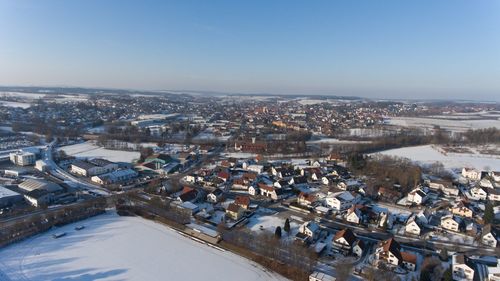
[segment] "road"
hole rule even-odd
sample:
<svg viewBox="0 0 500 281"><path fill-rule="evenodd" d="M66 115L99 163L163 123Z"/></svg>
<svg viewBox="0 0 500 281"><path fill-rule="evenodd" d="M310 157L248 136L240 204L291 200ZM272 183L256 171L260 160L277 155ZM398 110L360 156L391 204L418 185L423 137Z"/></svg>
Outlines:
<svg viewBox="0 0 500 281"><path fill-rule="evenodd" d="M65 180L72 182L77 186L86 190L92 191L99 194L104 195L109 195L110 193L108 190L102 187L88 182L82 179L80 179L72 175L57 165L53 159L53 149L57 142L54 139L43 151L43 158L50 167L50 173L54 176L60 179Z"/></svg>

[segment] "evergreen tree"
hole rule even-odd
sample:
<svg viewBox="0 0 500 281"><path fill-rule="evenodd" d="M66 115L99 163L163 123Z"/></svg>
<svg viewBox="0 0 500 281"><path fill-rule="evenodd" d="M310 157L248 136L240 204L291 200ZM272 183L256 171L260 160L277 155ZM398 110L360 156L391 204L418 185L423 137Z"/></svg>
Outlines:
<svg viewBox="0 0 500 281"><path fill-rule="evenodd" d="M277 238L281 238L282 234L282 231L280 226L278 226L277 228L276 226L275 235Z"/></svg>
<svg viewBox="0 0 500 281"><path fill-rule="evenodd" d="M284 231L288 233L290 233L290 222L288 218L287 218L284 225Z"/></svg>
<svg viewBox="0 0 500 281"><path fill-rule="evenodd" d="M493 205L489 202L488 202L485 207L484 218L484 222L487 224L492 223L494 219L494 214Z"/></svg>

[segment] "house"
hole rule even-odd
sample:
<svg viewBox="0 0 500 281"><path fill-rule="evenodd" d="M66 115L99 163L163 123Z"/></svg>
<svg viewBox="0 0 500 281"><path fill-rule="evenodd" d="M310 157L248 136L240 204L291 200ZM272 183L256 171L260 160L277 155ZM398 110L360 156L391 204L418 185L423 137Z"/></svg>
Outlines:
<svg viewBox="0 0 500 281"><path fill-rule="evenodd" d="M349 208L345 217L348 222L356 224L360 224L362 221L362 213L360 208L358 207L360 206L351 206L353 207Z"/></svg>
<svg viewBox="0 0 500 281"><path fill-rule="evenodd" d="M481 180L481 176L482 174L481 172L474 169L468 168L463 168L461 174L464 177L468 179L474 180L476 181Z"/></svg>
<svg viewBox="0 0 500 281"><path fill-rule="evenodd" d="M500 171L491 171L489 174L493 181L498 182L500 183Z"/></svg>
<svg viewBox="0 0 500 281"><path fill-rule="evenodd" d="M183 177L183 180L188 183L192 183L191 184L196 182L196 176L194 175L187 175Z"/></svg>
<svg viewBox="0 0 500 281"><path fill-rule="evenodd" d="M336 211L344 211L350 208L355 201L355 197L349 192L347 191L343 191L341 192L333 193L329 193L326 198L326 205Z"/></svg>
<svg viewBox="0 0 500 281"><path fill-rule="evenodd" d="M441 218L441 222L440 224L442 228L453 231L458 232L464 229L465 226L463 221L461 218L454 215L446 215Z"/></svg>
<svg viewBox="0 0 500 281"><path fill-rule="evenodd" d="M308 184L307 179L305 176L294 176L296 177L292 177L289 182L290 185L294 185L296 187L307 187Z"/></svg>
<svg viewBox="0 0 500 281"><path fill-rule="evenodd" d="M378 190L377 195L380 201L381 200L392 202L398 201L402 196L403 195L399 192L398 191L383 187L380 187Z"/></svg>
<svg viewBox="0 0 500 281"><path fill-rule="evenodd" d="M195 202L198 198L199 194L198 190L195 189L190 187L185 186L182 191L180 195L176 198L180 201L183 202Z"/></svg>
<svg viewBox="0 0 500 281"><path fill-rule="evenodd" d="M388 239L380 242L376 247L375 253L375 257L379 262L383 262L387 265L391 267L401 266L409 270L415 271L416 266L417 256L408 252L402 252L400 244L393 238Z"/></svg>
<svg viewBox="0 0 500 281"><path fill-rule="evenodd" d="M223 192L222 190L217 188L212 192L207 195L207 201L211 203L217 203L221 201L223 197Z"/></svg>
<svg viewBox="0 0 500 281"><path fill-rule="evenodd" d="M245 210L238 205L234 203L230 203L232 204L229 204L226 210L226 217L236 221L242 218Z"/></svg>
<svg viewBox="0 0 500 281"><path fill-rule="evenodd" d="M474 267L475 269L473 262L466 256L462 254L454 254L452 257L452 276L453 280L467 281L471 281L474 280L474 274L475 272Z"/></svg>
<svg viewBox="0 0 500 281"><path fill-rule="evenodd" d="M408 203L410 204L420 205L425 202L426 198L427 200L427 195L421 188L417 188L408 193L407 200Z"/></svg>
<svg viewBox="0 0 500 281"><path fill-rule="evenodd" d="M326 175L328 176L323 176L321 179L322 184L327 185L331 185L335 184L338 180L338 176L334 175Z"/></svg>
<svg viewBox="0 0 500 281"><path fill-rule="evenodd" d="M233 179L232 184L232 189L237 190L248 190L250 183L244 179L242 178L235 178L237 179Z"/></svg>
<svg viewBox="0 0 500 281"><path fill-rule="evenodd" d="M273 184L273 186L274 186L278 188L284 188L288 186L289 186L289 182L286 180L282 179L277 181L276 180Z"/></svg>
<svg viewBox="0 0 500 281"><path fill-rule="evenodd" d="M375 251L375 255L376 259L385 263L390 266L398 266L402 262L402 258L400 250L401 248L398 242L393 239L395 238L388 238L390 239L379 242Z"/></svg>
<svg viewBox="0 0 500 281"><path fill-rule="evenodd" d="M229 180L230 176L230 174L229 173L225 171L222 171L217 174L217 178L218 178L225 182Z"/></svg>
<svg viewBox="0 0 500 281"><path fill-rule="evenodd" d="M406 223L405 228L405 233L418 236L421 234L423 227L419 220L417 220L415 215L411 215L413 216L410 216Z"/></svg>
<svg viewBox="0 0 500 281"><path fill-rule="evenodd" d="M442 180L434 180L429 183L429 188L443 192L445 195L450 196L458 196L459 192L458 188L455 187L451 182Z"/></svg>
<svg viewBox="0 0 500 281"><path fill-rule="evenodd" d="M459 202L450 208L451 213L454 215L460 216L461 217L472 218L473 216L473 211L469 208L462 202Z"/></svg>
<svg viewBox="0 0 500 281"><path fill-rule="evenodd" d="M332 247L343 253L345 255L352 253L358 256L362 255L364 248L364 243L358 239L355 235L351 230L346 228L337 232L334 237L332 241Z"/></svg>
<svg viewBox="0 0 500 281"><path fill-rule="evenodd" d="M486 199L488 195L487 193L481 186L477 185L473 187L469 191L472 197L471 199L480 200L486 200Z"/></svg>
<svg viewBox="0 0 500 281"><path fill-rule="evenodd" d="M401 252L402 262L402 266L408 270L413 271L415 271L416 267L417 260L417 256L414 254L407 252Z"/></svg>
<svg viewBox="0 0 500 281"><path fill-rule="evenodd" d="M487 224L483 227L481 235L481 243L485 245L492 246L490 247L496 248L497 244L497 233L495 229L493 229L491 224Z"/></svg>
<svg viewBox="0 0 500 281"><path fill-rule="evenodd" d="M235 204L246 210L249 208L250 202L250 198L247 196L236 196L234 203Z"/></svg>
<svg viewBox="0 0 500 281"><path fill-rule="evenodd" d="M260 195L260 189L257 187L252 185L252 187L251 185L248 189L248 194L254 196L258 195L259 193Z"/></svg>
<svg viewBox="0 0 500 281"><path fill-rule="evenodd" d="M315 195L310 193L300 192L297 198L297 203L300 205L309 207L316 201L316 197Z"/></svg>
<svg viewBox="0 0 500 281"><path fill-rule="evenodd" d="M492 201L500 201L500 189L488 189L488 199Z"/></svg>
<svg viewBox="0 0 500 281"><path fill-rule="evenodd" d="M311 240L315 240L316 236L320 230L319 225L312 221L308 221L310 222L306 222L299 227L299 231L297 235L300 237L298 238L304 237Z"/></svg>
<svg viewBox="0 0 500 281"><path fill-rule="evenodd" d="M263 172L264 168L264 166L263 165L259 165L253 164L255 165L248 165L246 168L246 170L259 174Z"/></svg>
<svg viewBox="0 0 500 281"><path fill-rule="evenodd" d="M492 189L494 188L493 184L488 178L484 178L479 182L479 186L484 187L482 188Z"/></svg>
<svg viewBox="0 0 500 281"><path fill-rule="evenodd" d="M276 187L266 185L261 183L260 182L258 186L260 190L260 194L263 196L271 198L272 200L276 200L284 198L285 194L285 190L280 188L280 189L274 188Z"/></svg>

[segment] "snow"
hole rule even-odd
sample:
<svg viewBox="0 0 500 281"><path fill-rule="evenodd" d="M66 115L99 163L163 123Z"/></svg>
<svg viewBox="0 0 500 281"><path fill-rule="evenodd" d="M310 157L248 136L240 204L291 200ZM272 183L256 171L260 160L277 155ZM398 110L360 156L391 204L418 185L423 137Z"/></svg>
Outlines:
<svg viewBox="0 0 500 281"><path fill-rule="evenodd" d="M29 103L16 102L8 101L0 101L0 106L11 107L17 108L21 108L25 109L30 107L32 105Z"/></svg>
<svg viewBox="0 0 500 281"><path fill-rule="evenodd" d="M393 117L388 120L388 124L406 127L416 127L428 129L432 129L436 126L455 132L461 132L465 131L469 129L479 129L493 127L500 128L500 120L491 120L486 119L478 120L454 120L454 118L446 119L440 118L436 118L404 117Z"/></svg>
<svg viewBox="0 0 500 281"><path fill-rule="evenodd" d="M265 230L274 233L277 226L280 226L283 230L286 219L282 218L277 215L257 215L257 214L251 217L247 225L252 231L258 231ZM292 236L297 233L300 225L296 222L290 219L290 227L291 231L290 232Z"/></svg>
<svg viewBox="0 0 500 281"><path fill-rule="evenodd" d="M83 221L52 230L35 237L12 245L0 250L0 279L15 280L168 280L286 280L282 277L270 272L248 260L227 251L202 244L186 237L163 225L136 217L120 217L114 213L108 213ZM57 239L52 238L53 233L67 232L65 236ZM79 231L73 230L76 225L85 225L84 229Z"/></svg>
<svg viewBox="0 0 500 281"><path fill-rule="evenodd" d="M445 155L440 152L434 147L430 145L425 145L423 146L418 146L393 149L380 152L380 154L408 158L422 164L431 164L436 162L440 162L448 169L460 169L464 167L469 167L482 170L488 167L492 170L500 170L500 159L488 155L476 154L466 154L450 153Z"/></svg>
<svg viewBox="0 0 500 281"><path fill-rule="evenodd" d="M255 157L258 155L253 153L237 152L227 152L229 153L224 153L223 156L228 158L232 158L243 159Z"/></svg>
<svg viewBox="0 0 500 281"><path fill-rule="evenodd" d="M358 141L346 140L342 140L335 138L321 137L321 138L313 140L308 141L305 143L310 144L331 143L332 144L342 144L361 143L372 143L369 141Z"/></svg>
<svg viewBox="0 0 500 281"><path fill-rule="evenodd" d="M102 158L115 162L132 162L140 157L140 153L138 152L127 151L115 150L111 150L100 147L89 141L87 142L71 145L61 147L58 149L65 151L66 154L77 157Z"/></svg>

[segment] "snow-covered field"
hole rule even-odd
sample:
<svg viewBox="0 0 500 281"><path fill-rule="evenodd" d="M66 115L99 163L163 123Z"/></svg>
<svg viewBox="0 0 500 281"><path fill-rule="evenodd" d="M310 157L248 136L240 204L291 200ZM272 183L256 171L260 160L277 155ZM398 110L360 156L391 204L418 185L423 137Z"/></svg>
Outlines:
<svg viewBox="0 0 500 281"><path fill-rule="evenodd" d="M12 245L0 250L0 280L141 280L242 280L285 280L283 277L268 271L250 261L232 253L214 248L194 241L162 225L136 217L120 217L114 213L108 213L81 222L61 227ZM56 239L52 238L52 233L67 232L66 236ZM74 230L75 225L84 225L85 229L78 231Z"/></svg>
<svg viewBox="0 0 500 281"><path fill-rule="evenodd" d="M25 109L30 107L32 105L29 103L16 102L10 101L0 101L0 105L3 106L8 107L21 108Z"/></svg>
<svg viewBox="0 0 500 281"><path fill-rule="evenodd" d="M274 233L277 227L280 226L283 230L286 219L280 217L276 215L254 215L250 220L247 225L252 231L261 231L265 230ZM291 234L289 235L295 235L298 231L300 225L294 220L290 220L290 224Z"/></svg>
<svg viewBox="0 0 500 281"><path fill-rule="evenodd" d="M455 132L461 132L466 131L470 129L480 129L492 127L500 128L500 119L466 120L453 120L453 118L447 119L439 118L433 117L435 118L426 117L428 118L408 117L393 117L388 120L388 124L406 127L416 127L424 129L432 129L436 126L440 126L441 128Z"/></svg>
<svg viewBox="0 0 500 281"><path fill-rule="evenodd" d="M66 154L77 157L102 158L115 162L132 162L140 157L140 153L138 152L129 151L111 150L100 147L91 142L85 142L83 143L77 144L60 147L59 149L63 150Z"/></svg>
<svg viewBox="0 0 500 281"><path fill-rule="evenodd" d="M469 154L464 154L452 153L445 155L440 152L435 148L430 145L426 145L422 146L418 146L387 150L379 153L381 154L407 158L425 164L431 164L437 162L442 162L445 168L452 169L456 168L471 167L481 170L488 168L495 171L500 170L500 159L497 157L486 155L477 154L473 155Z"/></svg>

